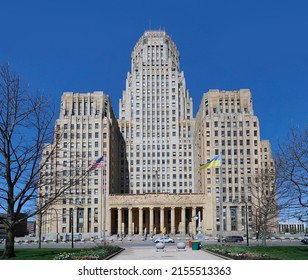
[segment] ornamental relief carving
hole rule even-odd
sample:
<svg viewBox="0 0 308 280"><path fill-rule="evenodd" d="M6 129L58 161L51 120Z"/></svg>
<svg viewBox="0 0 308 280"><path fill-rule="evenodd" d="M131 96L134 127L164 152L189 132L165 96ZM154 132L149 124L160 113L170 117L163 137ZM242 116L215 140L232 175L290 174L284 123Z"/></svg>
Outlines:
<svg viewBox="0 0 308 280"><path fill-rule="evenodd" d="M118 206L127 207L139 207L158 206L162 206L169 207L171 206L176 207L187 206L185 207L194 206L200 206L204 205L206 199L204 194L141 194L137 195L109 195L108 200L109 207L114 207Z"/></svg>

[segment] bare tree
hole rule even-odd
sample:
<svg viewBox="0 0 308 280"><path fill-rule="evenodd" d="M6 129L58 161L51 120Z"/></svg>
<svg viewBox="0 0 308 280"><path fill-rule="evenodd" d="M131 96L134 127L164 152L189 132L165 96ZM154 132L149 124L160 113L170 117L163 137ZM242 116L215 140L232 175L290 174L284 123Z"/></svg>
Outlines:
<svg viewBox="0 0 308 280"><path fill-rule="evenodd" d="M2 258L10 258L15 256L14 240L17 225L28 218L33 216L47 208L56 198L60 194L55 194L44 202L41 207L37 207L37 192L39 176L40 172L54 152L56 145L52 145L48 156L42 161L42 152L46 143L52 143L53 137L53 129L51 125L54 115L52 110L44 97L36 94L29 94L28 89L22 86L19 76L10 69L9 65L3 65L0 69L0 211L6 214L1 218L6 230L6 236L5 249Z"/></svg>
<svg viewBox="0 0 308 280"><path fill-rule="evenodd" d="M276 175L273 168L262 168L255 177L253 181L250 186L251 190L251 201L248 202L252 205L251 214L252 218L255 222L255 229L257 233L257 238L261 237L262 241L262 245L266 245L266 239L269 233L278 230L278 207L277 200L280 195L277 191L276 179Z"/></svg>
<svg viewBox="0 0 308 280"><path fill-rule="evenodd" d="M308 126L304 129L294 128L291 129L285 144L279 146L276 162L277 176L278 181L285 193L284 201L288 204L290 216L304 222L308 222Z"/></svg>

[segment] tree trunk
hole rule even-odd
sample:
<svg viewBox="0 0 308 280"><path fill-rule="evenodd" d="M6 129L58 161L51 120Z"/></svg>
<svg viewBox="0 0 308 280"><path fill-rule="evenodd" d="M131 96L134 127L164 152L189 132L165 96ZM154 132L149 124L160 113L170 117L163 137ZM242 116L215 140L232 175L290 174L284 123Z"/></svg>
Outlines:
<svg viewBox="0 0 308 280"><path fill-rule="evenodd" d="M266 234L263 234L262 237L262 246L266 246Z"/></svg>
<svg viewBox="0 0 308 280"><path fill-rule="evenodd" d="M12 258L16 256L15 254L15 250L14 243L15 237L14 228L9 228L8 230L7 228L7 233L5 245L4 252L2 256L3 259L7 259Z"/></svg>
<svg viewBox="0 0 308 280"><path fill-rule="evenodd" d="M267 226L267 222L265 218L264 219L263 221L262 219L262 224L261 228L262 232L262 245L265 246L266 246L267 232L268 234Z"/></svg>

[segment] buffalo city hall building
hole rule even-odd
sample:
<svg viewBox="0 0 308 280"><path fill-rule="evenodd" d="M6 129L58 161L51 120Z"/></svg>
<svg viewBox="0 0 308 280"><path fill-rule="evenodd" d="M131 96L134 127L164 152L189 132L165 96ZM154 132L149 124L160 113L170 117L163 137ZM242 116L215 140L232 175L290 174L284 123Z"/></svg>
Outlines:
<svg viewBox="0 0 308 280"><path fill-rule="evenodd" d="M251 183L259 171L264 167L274 169L269 142L260 140L260 131L258 119L253 112L251 93L247 90L226 91L212 90L204 94L196 118L193 117L193 103L186 86L184 74L180 69L179 53L175 44L165 31L146 31L136 44L131 56L131 70L127 75L126 88L119 103L119 120L115 116L108 95L103 92L81 93L65 92L62 97L59 117L55 125L54 143L46 144L42 161L46 161L40 175L39 191L40 203L60 190L64 190L63 194L46 210L40 216L40 226L43 237L47 239L70 239L73 230L73 235L85 239L116 235L127 236L152 234L159 234L163 229L171 235L194 235L198 232L206 236L217 236L220 232L220 217L222 217L223 233L246 234L246 227L255 234L256 228ZM199 166L207 162L217 154L221 154L221 167L200 170ZM100 156L104 156L105 165L89 171L89 166ZM246 204L248 211L243 211ZM246 213L248 217L248 225L246 221Z"/></svg>

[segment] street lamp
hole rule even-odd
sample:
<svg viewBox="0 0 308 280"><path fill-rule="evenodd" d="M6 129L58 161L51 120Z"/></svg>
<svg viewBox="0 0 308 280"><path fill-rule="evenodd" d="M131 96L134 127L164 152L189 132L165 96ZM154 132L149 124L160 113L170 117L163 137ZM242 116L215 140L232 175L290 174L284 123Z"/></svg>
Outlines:
<svg viewBox="0 0 308 280"><path fill-rule="evenodd" d="M248 216L248 204L246 200L244 200L240 202L245 204L245 220L246 236L246 242L248 247L249 245L249 231ZM234 200L234 203L239 204L239 201L238 200Z"/></svg>
<svg viewBox="0 0 308 280"><path fill-rule="evenodd" d="M249 232L248 217L248 206L247 201L242 201L245 205L245 219L246 235L246 241L248 247L249 245Z"/></svg>
<svg viewBox="0 0 308 280"><path fill-rule="evenodd" d="M73 210L72 208L70 217L71 229L71 248L74 248L74 240L73 225L73 216L74 208Z"/></svg>
<svg viewBox="0 0 308 280"><path fill-rule="evenodd" d="M58 243L59 239L59 226L58 213L57 209L53 208L50 208L50 210L54 210L56 214L56 233L57 231L56 236L56 243Z"/></svg>
<svg viewBox="0 0 308 280"><path fill-rule="evenodd" d="M71 248L74 248L74 225L73 221L74 217L74 211L76 208L78 212L79 204L77 207L76 205L73 209L72 207L71 216L71 220L70 218L71 226Z"/></svg>

